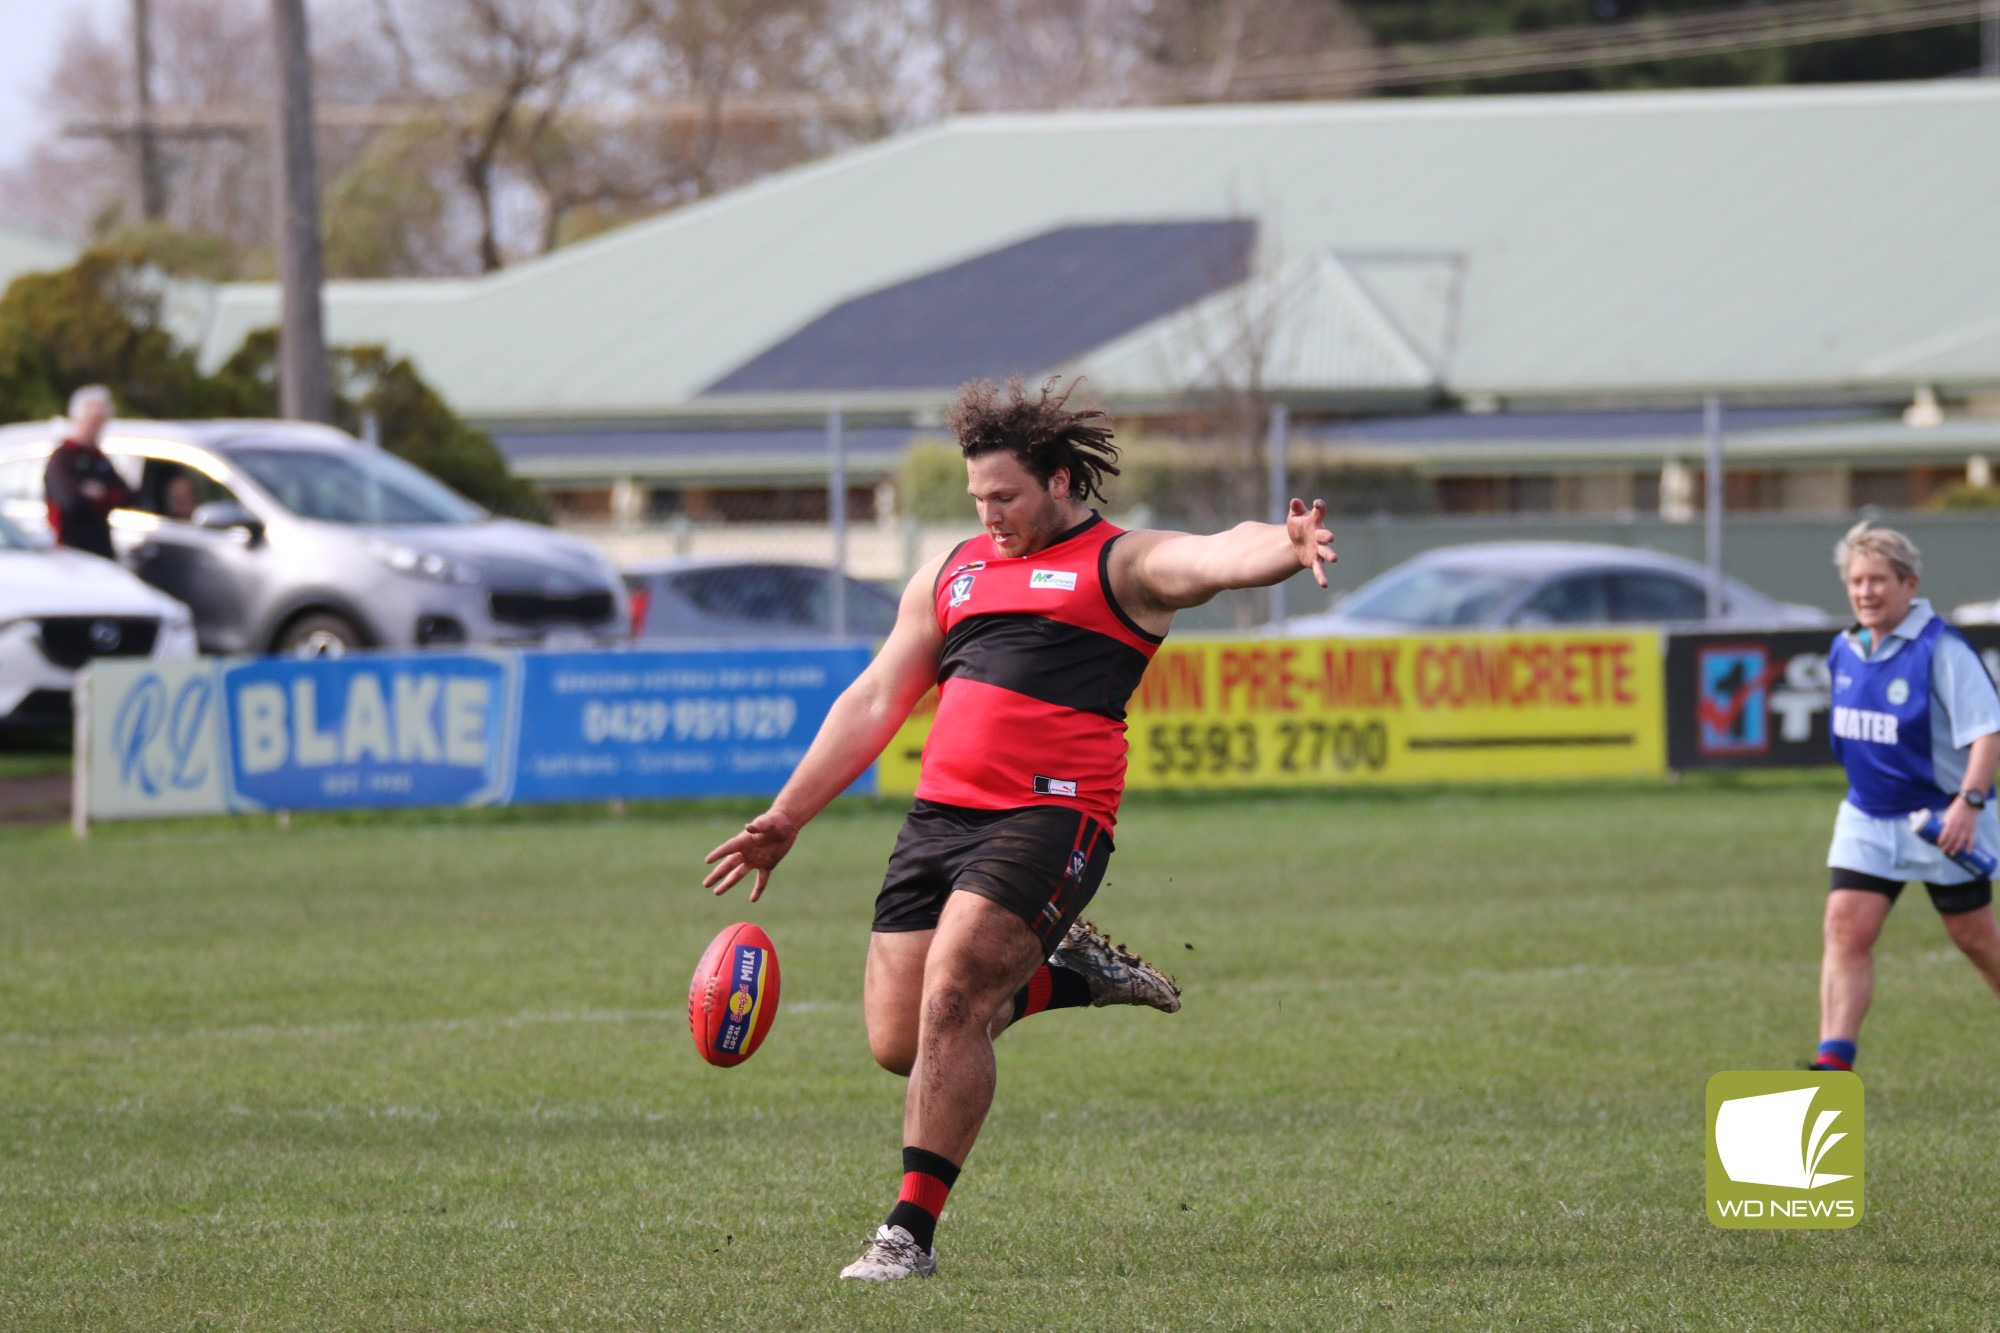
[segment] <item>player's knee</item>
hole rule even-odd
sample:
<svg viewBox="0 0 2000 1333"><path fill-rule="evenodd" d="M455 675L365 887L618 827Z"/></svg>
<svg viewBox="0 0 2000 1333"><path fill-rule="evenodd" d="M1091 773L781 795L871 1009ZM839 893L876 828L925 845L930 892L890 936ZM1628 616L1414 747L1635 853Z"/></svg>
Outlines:
<svg viewBox="0 0 2000 1333"><path fill-rule="evenodd" d="M975 1020L971 996L965 988L953 982L947 981L928 988L924 1001L924 1020L927 1029L933 1032L952 1032L971 1026Z"/></svg>
<svg viewBox="0 0 2000 1333"><path fill-rule="evenodd" d="M1831 911L1825 919L1824 936L1827 950L1837 955L1849 957L1865 957L1872 949L1880 933L1880 925L1871 919L1852 916Z"/></svg>

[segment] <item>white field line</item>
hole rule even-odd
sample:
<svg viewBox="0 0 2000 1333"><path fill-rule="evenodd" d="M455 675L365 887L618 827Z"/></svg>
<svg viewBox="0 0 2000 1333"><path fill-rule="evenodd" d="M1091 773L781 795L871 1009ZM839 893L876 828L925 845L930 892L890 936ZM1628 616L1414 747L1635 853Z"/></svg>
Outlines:
<svg viewBox="0 0 2000 1333"><path fill-rule="evenodd" d="M0 1044L42 1046L71 1045L136 1045L161 1043L339 1039L398 1033L483 1032L556 1025L685 1023L686 1010L681 1008L646 1010L567 1010L381 1023L349 1022L244 1025L224 1028L194 1028L125 1034L0 1032ZM1470 969L1451 974L1331 976L1302 980L1295 975L1281 979L1230 981L1200 985L1201 993L1217 997L1310 991L1575 980L1590 981L1730 972L1817 971L1817 959L1781 962L1698 959L1682 963L1654 965L1589 964L1517 969ZM859 1002L795 1001L781 1006L786 1015L859 1012ZM1963 956L1955 948L1907 955L1901 960L1927 967L1954 963ZM1893 965L1898 959L1883 956L1878 962Z"/></svg>

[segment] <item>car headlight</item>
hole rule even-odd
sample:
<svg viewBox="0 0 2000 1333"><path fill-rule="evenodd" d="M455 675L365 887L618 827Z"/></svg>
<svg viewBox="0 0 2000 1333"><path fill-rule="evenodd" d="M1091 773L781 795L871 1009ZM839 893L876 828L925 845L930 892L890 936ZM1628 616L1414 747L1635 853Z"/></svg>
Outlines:
<svg viewBox="0 0 2000 1333"><path fill-rule="evenodd" d="M423 551L404 545L379 541L369 543L370 552L385 565L398 572L450 583L475 584L482 582L477 567L433 552Z"/></svg>

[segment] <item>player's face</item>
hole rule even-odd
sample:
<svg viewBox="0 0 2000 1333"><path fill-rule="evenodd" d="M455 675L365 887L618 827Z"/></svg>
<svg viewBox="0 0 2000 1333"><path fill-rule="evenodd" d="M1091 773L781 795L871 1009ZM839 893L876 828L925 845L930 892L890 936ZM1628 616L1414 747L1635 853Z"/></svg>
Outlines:
<svg viewBox="0 0 2000 1333"><path fill-rule="evenodd" d="M1068 473L1060 469L1048 483L1039 482L1011 452L996 450L967 460L968 491L975 503L983 526L1001 555L1012 558L1027 555L1043 548L1069 526Z"/></svg>
<svg viewBox="0 0 2000 1333"><path fill-rule="evenodd" d="M1860 625L1873 632L1886 633L1894 630L1908 615L1917 592L1918 580L1914 577L1903 579L1887 559L1876 555L1859 554L1850 558L1845 570L1845 583L1851 606Z"/></svg>

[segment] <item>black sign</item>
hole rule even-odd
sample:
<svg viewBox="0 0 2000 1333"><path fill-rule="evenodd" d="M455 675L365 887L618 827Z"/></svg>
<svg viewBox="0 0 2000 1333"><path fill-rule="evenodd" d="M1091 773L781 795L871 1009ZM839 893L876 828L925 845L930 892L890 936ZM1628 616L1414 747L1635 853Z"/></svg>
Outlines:
<svg viewBox="0 0 2000 1333"><path fill-rule="evenodd" d="M1796 631L1674 634L1668 640L1665 668L1668 767L1676 770L1832 765L1828 720L1830 698L1827 659L1834 629ZM1989 674L2000 680L2000 626L1969 626L1961 630L1982 656Z"/></svg>

